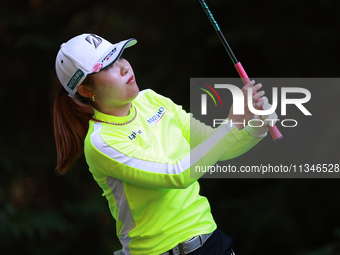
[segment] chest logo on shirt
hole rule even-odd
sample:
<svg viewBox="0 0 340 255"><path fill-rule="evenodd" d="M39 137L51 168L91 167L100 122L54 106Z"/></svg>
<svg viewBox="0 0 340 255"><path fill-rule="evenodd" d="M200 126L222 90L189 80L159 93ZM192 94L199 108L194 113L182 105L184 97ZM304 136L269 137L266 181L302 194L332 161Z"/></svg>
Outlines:
<svg viewBox="0 0 340 255"><path fill-rule="evenodd" d="M142 131L140 130L136 131L131 131L131 135L130 135L127 137L131 140L135 140L137 136L138 135L142 134Z"/></svg>
<svg viewBox="0 0 340 255"><path fill-rule="evenodd" d="M161 106L158 110L157 113L148 119L147 118L147 122L150 124L148 125L154 125L160 121L163 117L166 112L165 108Z"/></svg>

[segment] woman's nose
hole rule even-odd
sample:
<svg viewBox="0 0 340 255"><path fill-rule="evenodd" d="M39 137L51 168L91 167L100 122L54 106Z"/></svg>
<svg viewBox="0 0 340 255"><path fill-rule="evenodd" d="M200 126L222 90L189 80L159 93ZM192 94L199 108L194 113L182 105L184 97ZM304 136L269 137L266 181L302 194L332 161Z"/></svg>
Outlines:
<svg viewBox="0 0 340 255"><path fill-rule="evenodd" d="M129 69L128 64L127 66L124 62L123 64L119 59L117 62L119 64L121 75L126 75L124 74L128 73Z"/></svg>
<svg viewBox="0 0 340 255"><path fill-rule="evenodd" d="M121 69L121 74L124 75L128 73L128 66L124 65L123 65Z"/></svg>

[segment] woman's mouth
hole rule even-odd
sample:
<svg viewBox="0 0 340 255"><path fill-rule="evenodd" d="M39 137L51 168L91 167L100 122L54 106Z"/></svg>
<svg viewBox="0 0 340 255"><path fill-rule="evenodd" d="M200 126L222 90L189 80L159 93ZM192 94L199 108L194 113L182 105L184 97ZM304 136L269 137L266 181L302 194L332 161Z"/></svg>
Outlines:
<svg viewBox="0 0 340 255"><path fill-rule="evenodd" d="M128 86L129 84L133 84L135 81L134 77L132 74L131 76L128 80L127 82Z"/></svg>

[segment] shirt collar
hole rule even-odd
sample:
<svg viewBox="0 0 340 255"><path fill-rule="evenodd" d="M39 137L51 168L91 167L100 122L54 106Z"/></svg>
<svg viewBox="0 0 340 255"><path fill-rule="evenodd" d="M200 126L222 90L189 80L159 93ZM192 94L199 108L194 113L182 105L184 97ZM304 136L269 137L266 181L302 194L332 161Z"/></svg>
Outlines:
<svg viewBox="0 0 340 255"><path fill-rule="evenodd" d="M94 110L94 116L93 118L104 122L113 123L119 124L128 122L132 120L135 116L136 114L136 110L132 103L131 106L128 116L116 116L105 114L95 109Z"/></svg>

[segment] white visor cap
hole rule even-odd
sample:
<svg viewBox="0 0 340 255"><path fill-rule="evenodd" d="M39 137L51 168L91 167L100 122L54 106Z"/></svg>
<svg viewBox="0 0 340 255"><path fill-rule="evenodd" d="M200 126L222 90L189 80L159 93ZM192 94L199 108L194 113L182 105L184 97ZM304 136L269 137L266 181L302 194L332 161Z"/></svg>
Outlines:
<svg viewBox="0 0 340 255"><path fill-rule="evenodd" d="M138 41L135 39L128 39L115 44L113 44L103 38L93 34L82 34L71 39L65 43L62 44L57 55L55 66L57 75L59 80L65 89L69 94L70 97L74 97L77 91L78 86L83 82L87 75L100 72L118 60L122 54L125 48L135 45Z"/></svg>

